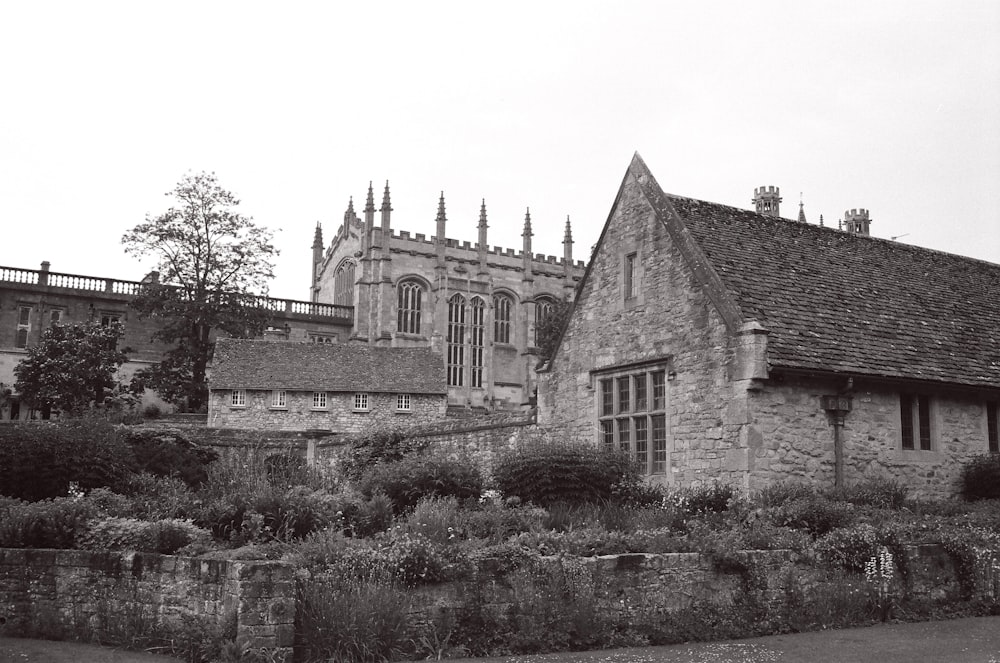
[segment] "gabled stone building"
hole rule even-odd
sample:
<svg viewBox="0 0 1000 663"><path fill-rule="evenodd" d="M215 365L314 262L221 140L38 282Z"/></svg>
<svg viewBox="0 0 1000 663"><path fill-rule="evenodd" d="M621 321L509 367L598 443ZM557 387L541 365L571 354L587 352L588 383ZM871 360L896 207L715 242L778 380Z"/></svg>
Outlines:
<svg viewBox="0 0 1000 663"><path fill-rule="evenodd" d="M877 475L902 479L918 496L947 495L956 491L961 462L974 454L998 452L1000 385L1000 265L865 236L871 221L866 210L848 212L846 232L777 217L778 191L755 191L756 212L665 194L637 154L625 174L555 355L539 376L539 423L552 432L588 443L627 449L646 469L651 481L683 486L717 479L754 489L782 479L804 479L827 487Z"/></svg>
<svg viewBox="0 0 1000 663"><path fill-rule="evenodd" d="M358 433L379 425L407 426L432 422L444 418L447 399L444 370L439 356L428 348L382 348L359 344L333 344L227 339L219 339L216 344L209 384L210 393L208 421L209 427L257 430L322 430L337 433Z"/></svg>
<svg viewBox="0 0 1000 663"><path fill-rule="evenodd" d="M571 299L585 265L573 259L570 223L566 220L562 258L532 253L532 231L530 211L524 216L521 251L488 246L486 201L479 210L478 240L474 243L447 238L444 194L438 201L435 236L395 229L387 182L376 222L374 192L370 185L362 219L356 215L351 201L337 232L325 252L321 231L317 226L313 247L312 298L316 302L355 307L351 341L379 347L432 347L439 350L448 385L449 403L455 406L489 409L517 409L528 404L534 393L537 356L536 323L550 314L558 300Z"/></svg>

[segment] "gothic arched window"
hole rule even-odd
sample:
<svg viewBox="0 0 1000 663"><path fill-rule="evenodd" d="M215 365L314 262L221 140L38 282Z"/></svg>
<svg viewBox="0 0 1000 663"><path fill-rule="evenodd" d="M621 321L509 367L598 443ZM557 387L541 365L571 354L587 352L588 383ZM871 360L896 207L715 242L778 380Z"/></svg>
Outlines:
<svg viewBox="0 0 1000 663"><path fill-rule="evenodd" d="M398 297L397 316L397 331L406 333L419 334L421 330L421 310L423 290L422 286L416 281L404 281L397 286Z"/></svg>
<svg viewBox="0 0 1000 663"><path fill-rule="evenodd" d="M459 294L455 294L448 301L447 359L447 377L449 386L463 386L466 316L465 299Z"/></svg>
<svg viewBox="0 0 1000 663"><path fill-rule="evenodd" d="M340 265L336 271L334 279L334 305L354 306L354 301L355 267L354 262L346 261Z"/></svg>
<svg viewBox="0 0 1000 663"><path fill-rule="evenodd" d="M549 317L553 314L555 306L555 301L548 297L539 297L536 301L535 336L535 345L538 346L540 341L540 329Z"/></svg>
<svg viewBox="0 0 1000 663"><path fill-rule="evenodd" d="M511 332L512 314L513 306L511 298L506 295L500 294L494 296L493 300L494 310L494 342L507 344L511 342Z"/></svg>
<svg viewBox="0 0 1000 663"><path fill-rule="evenodd" d="M483 377L485 334L485 314L486 306L483 299L476 297L472 299L471 316L471 344L471 386L480 389L483 385Z"/></svg>

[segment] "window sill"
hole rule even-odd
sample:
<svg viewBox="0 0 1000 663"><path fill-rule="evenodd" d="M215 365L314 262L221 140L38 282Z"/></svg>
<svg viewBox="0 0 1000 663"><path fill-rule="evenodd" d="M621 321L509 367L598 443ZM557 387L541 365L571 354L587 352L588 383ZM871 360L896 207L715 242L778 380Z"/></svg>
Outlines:
<svg viewBox="0 0 1000 663"><path fill-rule="evenodd" d="M289 407L285 406L271 406L268 410L275 411L287 411Z"/></svg>
<svg viewBox="0 0 1000 663"><path fill-rule="evenodd" d="M901 461L917 463L939 463L945 461L945 455L938 451L933 450L923 450L897 449L896 458Z"/></svg>
<svg viewBox="0 0 1000 663"><path fill-rule="evenodd" d="M428 336L421 334L398 331L394 334L396 338L412 340L421 341L428 341Z"/></svg>
<svg viewBox="0 0 1000 663"><path fill-rule="evenodd" d="M309 411L316 412L328 412L330 408L326 408L314 407L309 409L311 410Z"/></svg>
<svg viewBox="0 0 1000 663"><path fill-rule="evenodd" d="M412 410L397 410L399 409L395 410L395 414L408 415L412 414Z"/></svg>
<svg viewBox="0 0 1000 663"><path fill-rule="evenodd" d="M371 410L369 409L353 409L352 412L358 414L367 414L371 412Z"/></svg>

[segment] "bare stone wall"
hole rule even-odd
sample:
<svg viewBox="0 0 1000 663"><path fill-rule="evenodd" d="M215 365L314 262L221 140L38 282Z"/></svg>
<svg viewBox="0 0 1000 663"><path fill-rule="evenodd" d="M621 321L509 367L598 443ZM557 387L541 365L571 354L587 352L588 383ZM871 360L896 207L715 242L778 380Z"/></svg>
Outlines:
<svg viewBox="0 0 1000 663"><path fill-rule="evenodd" d="M931 396L932 450L902 450L899 391L882 386L862 384L854 387L851 412L846 415L842 434L845 464L845 482L852 483L874 476L890 477L905 482L916 498L952 498L958 491L962 464L973 455L988 452L985 403L972 396L939 392ZM820 397L825 394L835 394L844 384L828 381L790 378L780 383L771 382L750 395L751 423L749 429L752 481L755 488L780 479L802 479L820 486L834 486L834 429L831 418L821 409Z"/></svg>
<svg viewBox="0 0 1000 663"><path fill-rule="evenodd" d="M267 647L289 660L294 640L295 598L293 568L280 562L212 560L129 552L100 552L64 550L0 549L0 634L18 634L42 630L46 636L83 637L116 623L179 624L183 615L196 616L223 629L235 626L235 637L246 639L253 647Z"/></svg>
<svg viewBox="0 0 1000 663"><path fill-rule="evenodd" d="M288 391L286 408L271 408L272 392L263 390L246 390L246 407L232 407L230 390L212 390L211 395L209 427L254 430L276 430L283 431L328 430L336 433L357 434L377 426L409 426L432 422L444 417L446 402L444 395L411 394L411 409L407 411L396 410L396 394L380 393L369 393L369 411L354 411L354 393L328 392L328 408L313 410L313 392Z"/></svg>
<svg viewBox="0 0 1000 663"><path fill-rule="evenodd" d="M746 485L745 454L734 459L732 450L746 447L740 436L746 416L744 391L729 381L728 370L734 351L726 325L664 227L658 222L631 174L591 264L589 276L578 295L576 309L549 370L539 374L539 424L564 438L587 444L598 444L598 388L596 371L609 370L640 361L663 359L676 377L667 382L668 451L669 467L665 475L652 475L651 481L679 486L714 480ZM635 253L634 297L626 300L623 289L625 256Z"/></svg>

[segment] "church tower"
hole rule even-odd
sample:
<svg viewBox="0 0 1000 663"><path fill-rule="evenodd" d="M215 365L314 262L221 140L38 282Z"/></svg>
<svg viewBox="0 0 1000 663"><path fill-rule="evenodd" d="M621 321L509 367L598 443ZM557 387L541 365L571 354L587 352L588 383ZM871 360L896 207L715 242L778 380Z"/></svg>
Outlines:
<svg viewBox="0 0 1000 663"><path fill-rule="evenodd" d="M754 189L754 197L752 201L755 207L757 213L776 218L780 217L779 205L782 200L780 196L780 188L773 186L763 186Z"/></svg>

